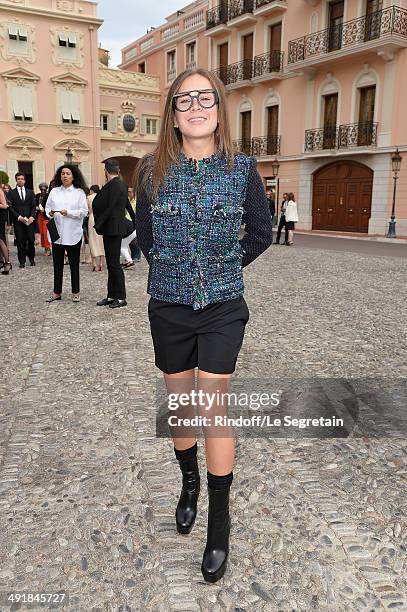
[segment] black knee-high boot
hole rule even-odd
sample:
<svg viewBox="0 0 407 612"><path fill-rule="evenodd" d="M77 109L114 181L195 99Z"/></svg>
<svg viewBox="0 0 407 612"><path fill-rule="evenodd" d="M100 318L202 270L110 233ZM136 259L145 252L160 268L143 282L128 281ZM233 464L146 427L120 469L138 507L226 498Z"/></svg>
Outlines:
<svg viewBox="0 0 407 612"><path fill-rule="evenodd" d="M208 472L208 488L209 502L207 536L207 541L203 557L201 569L204 579L208 582L214 583L224 575L226 569L229 550L230 518L229 511L229 500L230 488L233 478L233 473L223 476L214 476Z"/></svg>
<svg viewBox="0 0 407 612"><path fill-rule="evenodd" d="M181 451L174 448L175 453L178 460L182 474L182 487L180 496L176 510L176 524L178 532L184 534L190 533L195 521L197 509L197 504L200 488L200 481L199 470L197 460L197 442L192 448Z"/></svg>

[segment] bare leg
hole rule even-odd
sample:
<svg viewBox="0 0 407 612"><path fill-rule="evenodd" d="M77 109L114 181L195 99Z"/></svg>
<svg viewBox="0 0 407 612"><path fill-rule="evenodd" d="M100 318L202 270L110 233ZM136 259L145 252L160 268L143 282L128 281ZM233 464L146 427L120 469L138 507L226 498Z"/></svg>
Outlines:
<svg viewBox="0 0 407 612"><path fill-rule="evenodd" d="M164 374L164 377L168 394L182 394L186 393L191 394L191 391L195 389L195 372L193 368L176 374ZM184 450L193 446L196 442L196 438L195 429L190 427L175 427L171 429L174 446L177 450ZM182 406L173 412L177 417L184 418L191 418L192 414L191 406Z"/></svg>
<svg viewBox="0 0 407 612"><path fill-rule="evenodd" d="M211 474L220 476L228 474L233 470L235 455L235 440L232 428L226 426L222 427L218 426L214 426L214 418L216 415L227 416L227 401L214 402L210 410L206 410L207 406L201 406L200 415L211 417L212 421L212 426L208 428L204 427L207 468ZM220 397L229 391L232 374L212 374L198 369L198 389L213 397Z"/></svg>

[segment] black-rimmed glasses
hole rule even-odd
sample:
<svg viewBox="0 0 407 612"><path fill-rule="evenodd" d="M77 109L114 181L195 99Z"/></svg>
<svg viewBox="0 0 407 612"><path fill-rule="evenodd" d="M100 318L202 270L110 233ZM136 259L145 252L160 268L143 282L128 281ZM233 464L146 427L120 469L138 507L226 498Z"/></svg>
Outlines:
<svg viewBox="0 0 407 612"><path fill-rule="evenodd" d="M194 98L196 99L200 107L205 109L209 109L218 104L219 100L218 93L212 89L208 89L206 90L195 90L196 94L192 96L192 92L185 92L174 95L172 101L173 109L182 112L186 112L192 107Z"/></svg>

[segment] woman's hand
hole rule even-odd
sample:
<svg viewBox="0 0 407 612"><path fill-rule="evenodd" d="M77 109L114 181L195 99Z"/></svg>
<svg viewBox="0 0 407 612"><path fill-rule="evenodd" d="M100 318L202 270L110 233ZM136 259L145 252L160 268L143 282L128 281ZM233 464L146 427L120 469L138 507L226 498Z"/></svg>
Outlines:
<svg viewBox="0 0 407 612"><path fill-rule="evenodd" d="M60 211L61 215L66 216L67 216L68 212L67 209L63 209Z"/></svg>
<svg viewBox="0 0 407 612"><path fill-rule="evenodd" d="M50 216L53 217L55 213L55 211L54 210L50 210L49 213Z"/></svg>

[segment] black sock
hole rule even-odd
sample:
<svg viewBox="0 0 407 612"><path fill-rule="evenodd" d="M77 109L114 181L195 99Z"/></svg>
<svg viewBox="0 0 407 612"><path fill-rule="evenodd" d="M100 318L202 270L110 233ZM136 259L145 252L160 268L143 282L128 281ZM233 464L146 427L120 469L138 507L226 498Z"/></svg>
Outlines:
<svg viewBox="0 0 407 612"><path fill-rule="evenodd" d="M207 475L208 488L219 490L224 490L230 488L233 480L233 472L228 473L230 474L220 476L211 474L208 470Z"/></svg>
<svg viewBox="0 0 407 612"><path fill-rule="evenodd" d="M197 441L193 446L187 449L183 450L177 450L174 445L174 450L177 460L181 460L185 458L188 458L193 457L197 455Z"/></svg>

